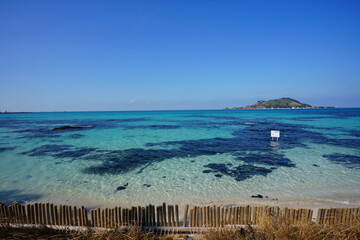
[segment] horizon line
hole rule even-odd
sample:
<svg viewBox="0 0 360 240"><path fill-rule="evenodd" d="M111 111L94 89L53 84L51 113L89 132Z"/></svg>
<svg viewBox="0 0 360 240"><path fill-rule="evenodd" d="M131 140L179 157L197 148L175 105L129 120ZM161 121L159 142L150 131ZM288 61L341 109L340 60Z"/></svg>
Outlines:
<svg viewBox="0 0 360 240"><path fill-rule="evenodd" d="M156 109L148 110L73 110L53 111L0 111L0 114L12 114L31 113L63 113L90 112L141 112L162 111L195 111L224 110L228 111L231 110L235 111L244 110L248 111L251 110L310 110L317 109L315 110L336 109L355 109L360 108L360 107L336 107L334 108L300 108L296 109L286 108L280 109L282 108L272 109L235 109L227 108L229 109L224 108L220 109L172 109L154 110Z"/></svg>

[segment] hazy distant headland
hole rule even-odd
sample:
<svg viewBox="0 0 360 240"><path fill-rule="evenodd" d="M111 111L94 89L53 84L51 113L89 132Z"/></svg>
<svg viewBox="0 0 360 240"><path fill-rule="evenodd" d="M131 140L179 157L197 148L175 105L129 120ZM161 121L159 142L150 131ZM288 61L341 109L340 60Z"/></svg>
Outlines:
<svg viewBox="0 0 360 240"><path fill-rule="evenodd" d="M291 98L278 98L280 99L267 100L269 101L260 100L255 104L243 107L225 108L225 110L235 110L254 109L309 109L330 108L334 108L336 107L332 107L312 106L308 104L302 103L301 102Z"/></svg>
<svg viewBox="0 0 360 240"><path fill-rule="evenodd" d="M13 114L26 113L33 113L31 112L6 112L8 111L1 112L0 110L0 114Z"/></svg>

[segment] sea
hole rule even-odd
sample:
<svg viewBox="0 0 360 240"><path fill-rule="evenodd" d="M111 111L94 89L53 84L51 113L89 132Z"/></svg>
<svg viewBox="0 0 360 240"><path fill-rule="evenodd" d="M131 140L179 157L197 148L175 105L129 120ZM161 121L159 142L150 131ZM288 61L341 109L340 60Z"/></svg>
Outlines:
<svg viewBox="0 0 360 240"><path fill-rule="evenodd" d="M20 203L43 202L91 207L132 206L163 203L184 205L189 204L296 204L348 206L360 206L360 108L340 108L334 109L231 110L142 111L92 112L57 112L0 114L0 201L7 203L15 201ZM280 139L271 139L271 130L280 131Z"/></svg>

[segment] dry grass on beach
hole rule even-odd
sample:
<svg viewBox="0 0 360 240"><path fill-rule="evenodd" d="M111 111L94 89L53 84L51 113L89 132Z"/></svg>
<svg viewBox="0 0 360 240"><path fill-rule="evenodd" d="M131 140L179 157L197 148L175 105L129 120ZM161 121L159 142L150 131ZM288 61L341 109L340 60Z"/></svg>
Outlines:
<svg viewBox="0 0 360 240"><path fill-rule="evenodd" d="M275 218L267 217L262 219L260 223L256 228L249 227L235 231L222 231L205 233L201 238L201 240L258 240L322 240L360 240L360 222L352 224L351 226L347 225L338 225L334 226L326 225L317 225L306 223L292 224L288 221L282 218Z"/></svg>
<svg viewBox="0 0 360 240"><path fill-rule="evenodd" d="M281 218L264 218L256 228L249 226L234 230L210 231L206 233L198 234L158 235L151 232L144 232L135 227L129 231L123 232L118 230L100 231L95 231L88 229L87 231L77 232L66 230L54 229L45 227L37 228L14 228L7 226L0 227L0 239L76 239L117 240L150 240L185 239L210 240L285 240L289 239L294 240L328 240L332 239L341 240L345 239L352 240L360 239L360 223L356 223L350 226L346 225L338 225L334 226L326 225L317 225L306 223L292 224Z"/></svg>
<svg viewBox="0 0 360 240"><path fill-rule="evenodd" d="M77 232L64 229L55 229L46 227L34 228L14 228L7 226L3 226L5 227L0 227L0 239L35 239L47 239L58 240L62 239L85 240L89 239L100 240L168 240L179 238L178 236L174 235L157 235L151 232L144 232L139 229L134 227L129 231L125 232L114 229L115 230L103 231L94 231L90 229L85 231L81 231Z"/></svg>

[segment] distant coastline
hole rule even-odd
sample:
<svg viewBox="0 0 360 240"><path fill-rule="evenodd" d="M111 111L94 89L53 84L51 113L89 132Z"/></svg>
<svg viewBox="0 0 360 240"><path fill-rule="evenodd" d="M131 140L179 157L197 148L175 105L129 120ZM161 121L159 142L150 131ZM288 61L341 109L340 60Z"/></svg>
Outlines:
<svg viewBox="0 0 360 240"><path fill-rule="evenodd" d="M285 110L308 109L336 109L339 107L335 107L331 106L327 107L320 106L318 107L310 107L302 108L298 107L284 108L246 108L242 107L226 108L222 110Z"/></svg>
<svg viewBox="0 0 360 240"><path fill-rule="evenodd" d="M244 107L240 107L226 108L223 110L254 110L252 109L261 110L282 109L324 109L335 108L337 107L327 106L312 106L308 104L302 103L301 102L291 98L278 98L280 99L267 100L269 101L260 100L255 104L246 106Z"/></svg>
<svg viewBox="0 0 360 240"><path fill-rule="evenodd" d="M20 114L29 113L33 113L31 112L10 112L4 111L6 112L0 112L0 114Z"/></svg>

